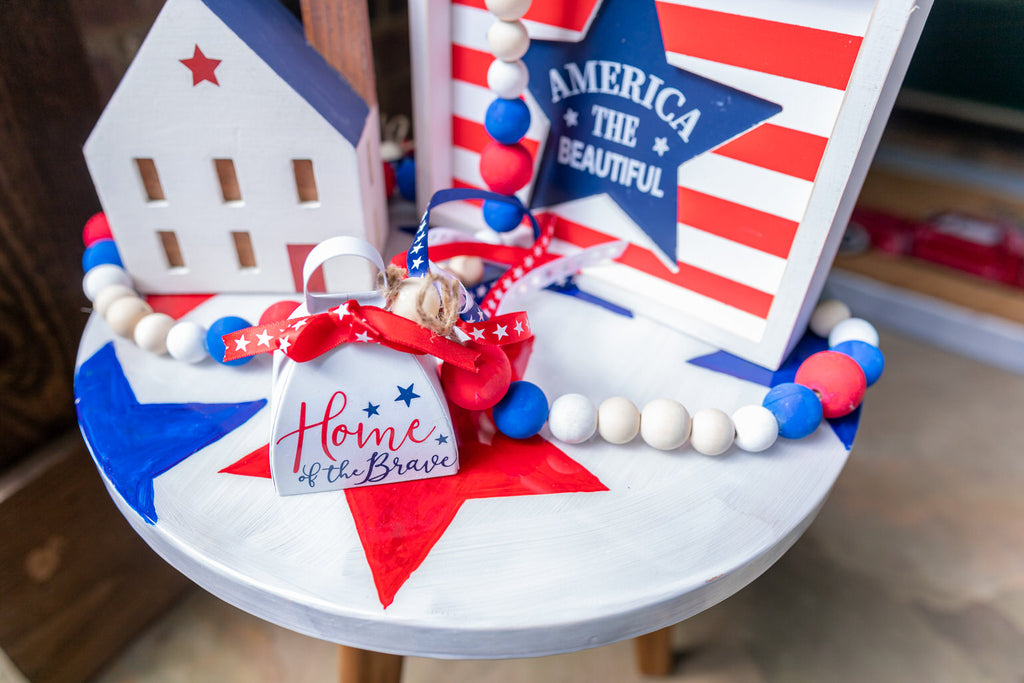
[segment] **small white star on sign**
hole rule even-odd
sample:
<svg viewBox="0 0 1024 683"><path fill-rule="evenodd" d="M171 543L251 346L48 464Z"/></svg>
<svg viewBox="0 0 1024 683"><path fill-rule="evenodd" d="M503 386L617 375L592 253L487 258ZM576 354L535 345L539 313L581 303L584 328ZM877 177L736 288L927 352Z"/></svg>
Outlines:
<svg viewBox="0 0 1024 683"><path fill-rule="evenodd" d="M234 340L236 347L235 351L240 350L247 353L247 347L250 341L243 336L240 336Z"/></svg>
<svg viewBox="0 0 1024 683"><path fill-rule="evenodd" d="M665 152L669 151L670 147L667 143L667 137L656 137L652 150L660 156L658 157L663 157Z"/></svg>
<svg viewBox="0 0 1024 683"><path fill-rule="evenodd" d="M574 127L578 125L578 112L572 108L568 108L565 112L563 116L564 121L567 127Z"/></svg>
<svg viewBox="0 0 1024 683"><path fill-rule="evenodd" d="M264 331L256 335L258 342L258 346L265 346L270 348L271 335L268 332Z"/></svg>

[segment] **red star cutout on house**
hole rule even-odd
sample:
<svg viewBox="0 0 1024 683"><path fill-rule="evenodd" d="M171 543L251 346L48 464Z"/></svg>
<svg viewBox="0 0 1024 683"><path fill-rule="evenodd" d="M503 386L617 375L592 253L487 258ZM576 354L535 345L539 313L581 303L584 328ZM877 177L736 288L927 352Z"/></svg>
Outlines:
<svg viewBox="0 0 1024 683"><path fill-rule="evenodd" d="M473 499L579 492L607 491L606 487L591 473L552 444L538 436L523 440L514 440L497 433L491 446L472 439L464 439L460 444L460 471L455 475L421 480L349 489L345 492L382 606L389 606L404 583L421 564L452 522L464 502ZM265 445L221 472L270 478L269 448Z"/></svg>
<svg viewBox="0 0 1024 683"><path fill-rule="evenodd" d="M204 81L209 81L215 85L220 86L215 74L215 70L222 60L212 59L205 56L199 47L195 45L194 53L191 58L178 60L192 71L193 87Z"/></svg>

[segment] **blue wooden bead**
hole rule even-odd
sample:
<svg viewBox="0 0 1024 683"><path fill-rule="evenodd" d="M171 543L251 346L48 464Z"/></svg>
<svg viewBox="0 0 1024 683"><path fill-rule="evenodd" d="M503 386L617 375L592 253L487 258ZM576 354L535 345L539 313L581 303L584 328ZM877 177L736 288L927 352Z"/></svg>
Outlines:
<svg viewBox="0 0 1024 683"><path fill-rule="evenodd" d="M871 386L879 379L883 372L885 363L884 356L879 348L866 342L857 340L848 340L839 344L832 350L852 357L858 364L864 372L867 382L867 386Z"/></svg>
<svg viewBox="0 0 1024 683"><path fill-rule="evenodd" d="M87 272L97 265L106 264L111 264L123 268L123 264L115 243L113 239L101 239L92 243L89 247L85 249L82 259L83 272Z"/></svg>
<svg viewBox="0 0 1024 683"><path fill-rule="evenodd" d="M486 111L484 123L488 134L494 139L503 144L513 144L519 141L526 133L529 128L531 120L529 109L525 102L520 99L504 99L498 98L491 103Z"/></svg>
<svg viewBox="0 0 1024 683"><path fill-rule="evenodd" d="M407 157L398 162L396 169L396 182L399 193L402 197L408 201L415 201L416 197L416 173L415 162L413 158Z"/></svg>
<svg viewBox="0 0 1024 683"><path fill-rule="evenodd" d="M779 424L779 435L791 439L799 439L809 435L815 431L822 420L823 414L821 402L811 389L795 383L783 383L772 388L763 400L763 406L774 414Z"/></svg>
<svg viewBox="0 0 1024 683"><path fill-rule="evenodd" d="M512 382L505 396L491 409L496 428L508 437L519 439L525 439L538 433L547 419L549 410L546 397L541 389L534 384L524 381Z"/></svg>
<svg viewBox="0 0 1024 683"><path fill-rule="evenodd" d="M523 210L512 204L496 200L485 200L482 209L484 220L489 227L496 232L508 232L519 226L524 216Z"/></svg>
<svg viewBox="0 0 1024 683"><path fill-rule="evenodd" d="M206 337L207 349L214 360L225 365L238 366L250 361L253 357L245 357L226 362L223 360L226 349L222 336L252 326L251 323L242 318L235 316L226 316L215 321L208 329Z"/></svg>

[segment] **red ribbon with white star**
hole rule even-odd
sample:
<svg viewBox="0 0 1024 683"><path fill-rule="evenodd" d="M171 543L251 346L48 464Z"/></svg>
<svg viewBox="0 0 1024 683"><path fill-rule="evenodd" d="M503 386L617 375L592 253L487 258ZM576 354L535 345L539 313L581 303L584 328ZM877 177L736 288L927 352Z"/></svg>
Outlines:
<svg viewBox="0 0 1024 683"><path fill-rule="evenodd" d="M416 323L373 306L362 306L353 299L344 304L323 313L246 328L223 336L226 349L224 359L228 361L279 350L296 362L309 361L344 343L378 343L404 353L427 354L461 368L474 371L480 353L438 334ZM477 323L460 323L459 327L469 340L488 345L505 345L527 340L533 336L525 312L515 312Z"/></svg>

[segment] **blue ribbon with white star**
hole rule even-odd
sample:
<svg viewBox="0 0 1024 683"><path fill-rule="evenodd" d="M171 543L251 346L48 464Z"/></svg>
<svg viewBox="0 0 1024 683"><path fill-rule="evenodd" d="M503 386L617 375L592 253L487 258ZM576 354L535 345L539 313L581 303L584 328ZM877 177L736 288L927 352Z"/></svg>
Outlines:
<svg viewBox="0 0 1024 683"><path fill-rule="evenodd" d="M540 237L540 227L536 219L517 197L504 195L484 190L469 188L451 188L437 191L430 200L419 223L412 245L408 251L406 263L410 277L424 277L430 272L432 266L428 256L429 252L428 237L430 211L437 206L453 201L476 200L492 200L510 204L521 210L528 218L533 230L534 240ZM486 318L471 294L460 285L460 292L463 304L460 313L461 319L467 322L480 322Z"/></svg>

